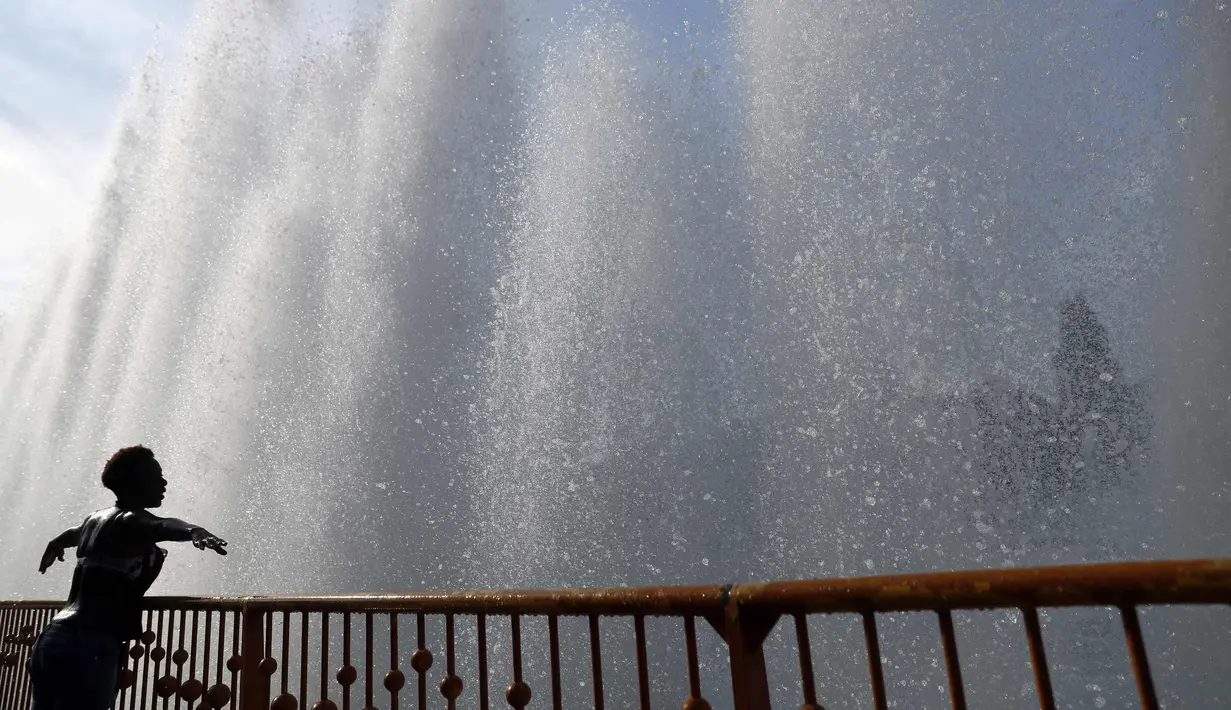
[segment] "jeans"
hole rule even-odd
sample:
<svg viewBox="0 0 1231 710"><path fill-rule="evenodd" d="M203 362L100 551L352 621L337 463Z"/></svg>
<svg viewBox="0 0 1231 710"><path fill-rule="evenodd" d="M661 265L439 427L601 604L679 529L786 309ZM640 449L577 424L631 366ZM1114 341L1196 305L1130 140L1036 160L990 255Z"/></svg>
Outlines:
<svg viewBox="0 0 1231 710"><path fill-rule="evenodd" d="M117 690L117 679L123 657L123 646L113 635L74 625L52 622L39 636L32 650L28 666L33 692L33 710L108 710L114 702Z"/></svg>

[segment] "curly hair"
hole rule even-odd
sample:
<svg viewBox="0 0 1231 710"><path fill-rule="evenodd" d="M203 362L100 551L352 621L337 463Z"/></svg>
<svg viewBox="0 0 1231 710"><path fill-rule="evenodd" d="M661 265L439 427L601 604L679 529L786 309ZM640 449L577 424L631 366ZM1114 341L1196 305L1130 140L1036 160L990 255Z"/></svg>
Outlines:
<svg viewBox="0 0 1231 710"><path fill-rule="evenodd" d="M152 450L140 445L118 449L105 464L101 477L102 485L115 493L119 493L131 486L133 477L139 474L148 462L155 460Z"/></svg>

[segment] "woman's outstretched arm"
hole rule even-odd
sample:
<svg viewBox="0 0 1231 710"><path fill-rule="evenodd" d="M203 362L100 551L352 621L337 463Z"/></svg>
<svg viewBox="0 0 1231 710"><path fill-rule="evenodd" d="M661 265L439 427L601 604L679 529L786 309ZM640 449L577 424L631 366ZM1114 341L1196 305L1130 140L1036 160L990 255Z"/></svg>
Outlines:
<svg viewBox="0 0 1231 710"><path fill-rule="evenodd" d="M64 561L64 553L67 548L78 546L80 539L80 526L76 526L63 531L49 542L41 559L39 570L42 574L58 560Z"/></svg>

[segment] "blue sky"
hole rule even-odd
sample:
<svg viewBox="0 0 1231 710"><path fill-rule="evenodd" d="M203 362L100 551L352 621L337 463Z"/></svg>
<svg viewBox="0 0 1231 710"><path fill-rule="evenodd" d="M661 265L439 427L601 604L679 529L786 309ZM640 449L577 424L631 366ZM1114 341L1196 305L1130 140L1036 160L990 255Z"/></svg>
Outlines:
<svg viewBox="0 0 1231 710"><path fill-rule="evenodd" d="M163 55L173 56L181 43L196 0L3 0L0 4L0 314L8 310L54 251L71 247L82 235L84 222L106 160L109 135L132 76L155 45ZM617 0L607 3L598 0L595 4L627 9L634 21L659 26L666 32L689 20L692 28L714 33L724 0ZM561 6L574 6L573 0L565 0Z"/></svg>
<svg viewBox="0 0 1231 710"><path fill-rule="evenodd" d="M0 3L0 313L6 310L52 251L70 245L78 237L106 157L107 144L113 120L132 76L157 41L163 51L171 52L178 46L194 4L188 0L5 0Z"/></svg>

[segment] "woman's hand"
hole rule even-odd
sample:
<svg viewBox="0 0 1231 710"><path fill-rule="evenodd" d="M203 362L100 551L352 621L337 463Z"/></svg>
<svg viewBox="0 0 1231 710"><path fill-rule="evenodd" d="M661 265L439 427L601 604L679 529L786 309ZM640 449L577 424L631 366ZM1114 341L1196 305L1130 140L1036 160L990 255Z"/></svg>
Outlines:
<svg viewBox="0 0 1231 710"><path fill-rule="evenodd" d="M47 569L51 567L56 560L64 561L65 547L60 545L57 540L52 540L48 545L41 559L39 569L40 574L45 573Z"/></svg>
<svg viewBox="0 0 1231 710"><path fill-rule="evenodd" d="M192 532L191 540L193 545L199 549L211 549L221 555L227 555L226 547L228 543L202 528L195 528Z"/></svg>

